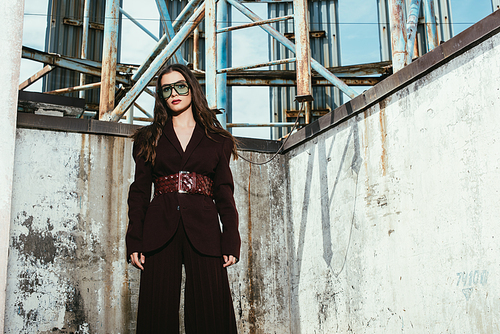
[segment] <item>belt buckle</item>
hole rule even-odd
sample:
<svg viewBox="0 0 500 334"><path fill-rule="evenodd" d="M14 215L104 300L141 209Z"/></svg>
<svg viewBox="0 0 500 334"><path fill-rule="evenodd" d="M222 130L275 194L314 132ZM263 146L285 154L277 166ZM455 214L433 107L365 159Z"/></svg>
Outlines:
<svg viewBox="0 0 500 334"><path fill-rule="evenodd" d="M188 193L188 191L182 188L183 184L182 179L183 181L182 175L189 174L189 171L179 171L178 174L178 184L177 189L178 193Z"/></svg>

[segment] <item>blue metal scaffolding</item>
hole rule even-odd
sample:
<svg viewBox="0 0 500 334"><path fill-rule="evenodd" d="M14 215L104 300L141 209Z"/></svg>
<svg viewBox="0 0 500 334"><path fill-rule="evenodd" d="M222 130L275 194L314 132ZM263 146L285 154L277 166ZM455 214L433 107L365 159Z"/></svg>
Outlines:
<svg viewBox="0 0 500 334"><path fill-rule="evenodd" d="M150 31L123 9L120 0L77 0L70 9L61 0L50 0L51 19L64 17L63 22L48 26L46 52L23 48L23 57L45 63L45 67L20 86L23 90L33 82L45 76L44 90L52 95L76 92L90 104L98 105L98 119L105 121L119 121L134 105L147 117L134 117L141 120L149 120L151 115L134 102L142 92L154 94L149 88L161 68L169 61L190 65L201 84L205 85L209 106L221 110L219 121L226 127L254 127L268 126L276 138L285 134L278 128L291 126L290 117L297 115L296 103L305 103L305 113L302 123L308 123L341 105L344 97L353 98L358 94L351 86L369 86L377 83L390 73L398 71L420 55L432 50L441 42L453 37L450 0L372 0L377 2L380 43L380 63L341 67L338 0L307 1L303 0L268 0L268 18L262 18L251 11L242 0L195 0L187 1L155 0L161 21L159 36ZM232 86L270 86L270 123L232 123L230 91ZM269 36L269 62L231 67L231 31L259 25ZM140 66L119 64L120 25L122 14L156 41L156 45ZM236 26L231 25L230 8L237 9L252 22ZM71 36L69 49L59 50L57 41L64 34ZM492 11L500 7L499 0L492 0ZM69 13L82 19L69 19L60 13ZM84 93L100 88L100 95ZM74 29L68 34L64 29ZM266 68L258 71L248 69Z"/></svg>

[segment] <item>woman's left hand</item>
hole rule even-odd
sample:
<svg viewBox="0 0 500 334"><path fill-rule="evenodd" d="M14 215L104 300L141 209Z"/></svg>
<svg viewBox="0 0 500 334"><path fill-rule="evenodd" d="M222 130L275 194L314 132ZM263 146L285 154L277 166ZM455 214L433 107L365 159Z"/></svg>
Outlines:
<svg viewBox="0 0 500 334"><path fill-rule="evenodd" d="M236 257L235 257L232 255L223 255L223 258L224 262L223 267L228 267L236 263L237 261Z"/></svg>

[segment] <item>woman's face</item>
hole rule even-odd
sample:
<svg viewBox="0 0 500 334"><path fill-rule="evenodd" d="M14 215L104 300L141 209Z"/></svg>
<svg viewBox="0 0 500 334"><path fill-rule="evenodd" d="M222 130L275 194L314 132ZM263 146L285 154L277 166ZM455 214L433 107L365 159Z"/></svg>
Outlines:
<svg viewBox="0 0 500 334"><path fill-rule="evenodd" d="M160 92L160 96L164 96L161 94L165 92L168 94L169 91L171 95L167 98L165 100L169 109L173 112L173 116L179 115L187 110L191 110L191 104L192 100L191 95L191 87L185 93L187 82L182 74L176 71L171 72L163 75L160 80L162 92Z"/></svg>

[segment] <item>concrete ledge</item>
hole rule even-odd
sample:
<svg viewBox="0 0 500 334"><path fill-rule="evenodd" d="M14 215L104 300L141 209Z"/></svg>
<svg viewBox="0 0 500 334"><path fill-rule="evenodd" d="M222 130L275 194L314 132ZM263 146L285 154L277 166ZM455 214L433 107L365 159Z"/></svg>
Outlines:
<svg viewBox="0 0 500 334"><path fill-rule="evenodd" d="M122 137L128 137L142 126L123 123L107 122L90 119L84 119L64 117L58 117L43 115L38 115L19 112L17 118L17 128L29 128L56 131L83 133L102 135L106 135ZM252 151L264 153L274 153L279 149L280 141L237 137L238 143L238 149L246 151Z"/></svg>
<svg viewBox="0 0 500 334"><path fill-rule="evenodd" d="M500 11L496 11L464 31L413 62L399 71L395 73L373 87L314 122L299 130L290 137L283 150L285 152L315 137L321 133L337 125L346 121L369 108L387 97L394 92L410 84L429 72L453 59L474 47L483 41L500 32Z"/></svg>

